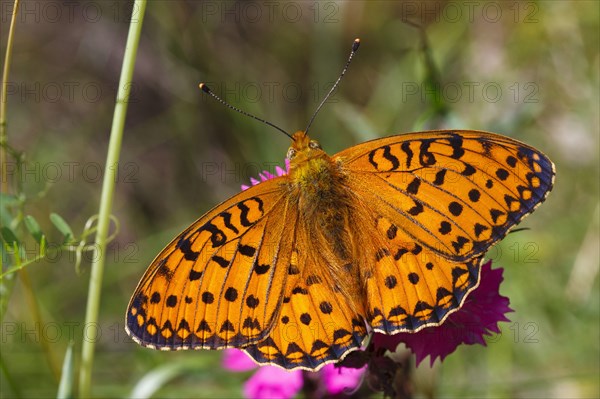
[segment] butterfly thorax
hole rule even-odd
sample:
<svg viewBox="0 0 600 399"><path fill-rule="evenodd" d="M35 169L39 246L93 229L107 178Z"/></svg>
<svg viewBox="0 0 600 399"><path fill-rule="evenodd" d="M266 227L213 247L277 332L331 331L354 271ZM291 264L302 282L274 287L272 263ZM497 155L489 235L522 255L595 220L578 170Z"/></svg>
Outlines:
<svg viewBox="0 0 600 399"><path fill-rule="evenodd" d="M312 231L322 240L316 240L329 246L338 259L350 261L352 256L349 247L351 240L348 231L351 213L349 195L345 182L347 178L340 163L334 160L324 152L316 141L312 140L303 132L295 132L294 141L288 153L290 160L290 183L292 190L297 193L298 208L303 219L312 225Z"/></svg>

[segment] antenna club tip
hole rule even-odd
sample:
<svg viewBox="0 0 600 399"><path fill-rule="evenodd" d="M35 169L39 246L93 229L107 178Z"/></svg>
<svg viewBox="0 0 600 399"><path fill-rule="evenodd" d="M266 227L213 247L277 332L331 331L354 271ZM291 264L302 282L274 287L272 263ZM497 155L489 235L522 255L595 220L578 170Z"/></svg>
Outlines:
<svg viewBox="0 0 600 399"><path fill-rule="evenodd" d="M199 88L206 93L210 93L210 90L206 84L202 82L202 83L199 84Z"/></svg>
<svg viewBox="0 0 600 399"><path fill-rule="evenodd" d="M360 45L360 39L358 38L356 38L353 43L352 48L352 49L354 52L357 51Z"/></svg>

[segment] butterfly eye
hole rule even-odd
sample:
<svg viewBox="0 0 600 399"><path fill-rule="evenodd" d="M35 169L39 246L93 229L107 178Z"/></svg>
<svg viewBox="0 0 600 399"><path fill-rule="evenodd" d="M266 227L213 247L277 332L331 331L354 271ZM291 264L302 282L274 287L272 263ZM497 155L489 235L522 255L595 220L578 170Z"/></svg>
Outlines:
<svg viewBox="0 0 600 399"><path fill-rule="evenodd" d="M309 142L308 146L312 149L319 149L321 148L320 144L316 141L313 140Z"/></svg>
<svg viewBox="0 0 600 399"><path fill-rule="evenodd" d="M296 155L296 150L293 148L289 148L289 149L287 153L286 158L290 160Z"/></svg>

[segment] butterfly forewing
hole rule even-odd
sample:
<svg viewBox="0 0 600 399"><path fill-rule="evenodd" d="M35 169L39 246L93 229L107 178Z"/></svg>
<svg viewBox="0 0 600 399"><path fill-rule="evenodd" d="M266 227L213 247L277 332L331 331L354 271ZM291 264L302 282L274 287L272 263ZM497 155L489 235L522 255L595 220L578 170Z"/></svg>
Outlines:
<svg viewBox="0 0 600 399"><path fill-rule="evenodd" d="M453 261L462 262L482 254L543 201L553 185L554 166L544 154L518 141L490 133L473 131L434 131L394 136L357 145L337 154L333 159L340 159L348 172L350 190L360 192L359 200L371 204L382 216L386 217L416 242Z"/></svg>
<svg viewBox="0 0 600 399"><path fill-rule="evenodd" d="M277 178L261 185L260 189L253 187L216 207L188 228L160 253L146 272L132 297L127 314L127 328L131 336L142 345L168 350L172 349L241 347L263 339L272 327L280 306L291 250L286 245L291 239L285 222L294 223L293 218L286 220L286 199Z"/></svg>

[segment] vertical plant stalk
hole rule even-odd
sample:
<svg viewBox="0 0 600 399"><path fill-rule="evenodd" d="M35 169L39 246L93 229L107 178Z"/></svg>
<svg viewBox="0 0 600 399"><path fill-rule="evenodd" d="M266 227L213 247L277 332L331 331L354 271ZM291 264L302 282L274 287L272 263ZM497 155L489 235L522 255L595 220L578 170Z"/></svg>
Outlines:
<svg viewBox="0 0 600 399"><path fill-rule="evenodd" d="M19 5L19 0L15 0L13 10L7 41L3 68L2 79L0 83L0 170L0 193L8 193L7 159L7 153L6 149L7 143L7 118L6 114L7 96L7 89L10 66L12 55L12 47L14 39L14 32ZM5 278L0 279L0 323L3 319L8 305L8 299L12 292L16 280L14 274Z"/></svg>
<svg viewBox="0 0 600 399"><path fill-rule="evenodd" d="M7 135L6 131L7 125L6 109L7 101L7 89L10 65L12 56L12 48L14 37L14 32L19 5L19 0L14 0L13 11L9 28L7 43L4 61L0 93L0 163L2 171L1 173L0 188L0 192L7 193L7 188L6 161L7 163L5 146L7 143Z"/></svg>
<svg viewBox="0 0 600 399"><path fill-rule="evenodd" d="M103 271L105 265L107 240L110 224L110 218L118 169L118 164L125 120L135 62L146 4L146 0L135 0L133 7L119 84L109 142L108 151L103 182L95 242L96 248L91 266L91 271L86 312L85 327L97 326L102 284ZM86 398L90 397L91 389L91 378L94 355L95 341L83 338L81 363L79 377L79 397Z"/></svg>

